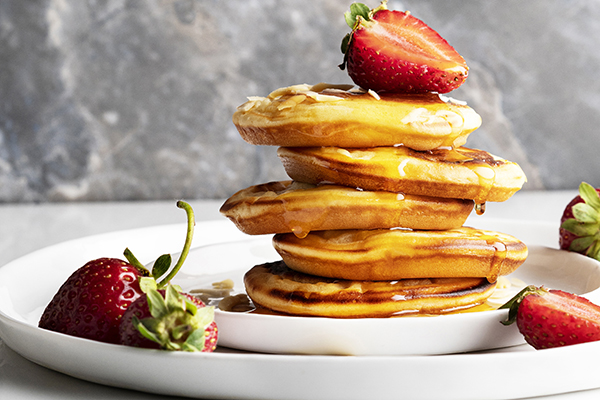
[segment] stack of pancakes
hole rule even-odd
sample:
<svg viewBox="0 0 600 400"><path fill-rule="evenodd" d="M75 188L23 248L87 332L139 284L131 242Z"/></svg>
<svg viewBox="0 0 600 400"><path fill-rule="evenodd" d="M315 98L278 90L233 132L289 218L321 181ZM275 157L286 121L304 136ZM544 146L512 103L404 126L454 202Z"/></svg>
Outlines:
<svg viewBox="0 0 600 400"><path fill-rule="evenodd" d="M256 305L276 312L297 315L347 318L444 313L468 308L484 303L494 290L498 277L513 272L527 257L527 246L512 236L462 226L474 207L481 214L487 202L505 201L521 188L527 178L518 165L482 151L463 147L469 134L481 125L481 117L467 105L433 93L404 95L376 93L348 86L320 84L315 86L297 85L277 90L266 97L252 97L234 112L233 121L244 140L255 145L279 146L278 154L291 180L253 186L237 192L222 205L221 212L235 223L240 230L251 235L274 234L273 245L283 260L256 266L246 273L244 280L247 293Z"/></svg>

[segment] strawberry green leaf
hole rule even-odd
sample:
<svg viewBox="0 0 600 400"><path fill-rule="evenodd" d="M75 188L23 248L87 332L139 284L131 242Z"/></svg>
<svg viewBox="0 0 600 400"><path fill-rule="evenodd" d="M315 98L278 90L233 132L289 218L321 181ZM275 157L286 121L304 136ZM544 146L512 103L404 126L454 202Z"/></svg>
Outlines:
<svg viewBox="0 0 600 400"><path fill-rule="evenodd" d="M133 316L132 321L132 323L144 337L157 343L161 343L159 338L156 334L146 327L146 325L135 316Z"/></svg>
<svg viewBox="0 0 600 400"><path fill-rule="evenodd" d="M348 35L345 35L342 41L341 48L341 52L345 54L347 52L349 44L351 38L351 34L346 34ZM342 66L339 67L343 70ZM345 65L344 63L344 67L345 69Z"/></svg>
<svg viewBox="0 0 600 400"><path fill-rule="evenodd" d="M573 241L570 246L569 249L571 251L582 253L592 245L595 239L593 236L587 236L585 237L581 237L574 240Z"/></svg>
<svg viewBox="0 0 600 400"><path fill-rule="evenodd" d="M212 306L208 306L210 307L205 307L199 308L197 313L195 314L195 318L199 326L206 327L211 324L214 319L214 307Z"/></svg>
<svg viewBox="0 0 600 400"><path fill-rule="evenodd" d="M599 221L600 213L590 205L586 203L578 203L573 206L572 209L574 217L580 222L587 223L593 223Z"/></svg>
<svg viewBox="0 0 600 400"><path fill-rule="evenodd" d="M149 290L156 290L157 288L157 284L154 278L148 277L141 277L139 280L140 289L141 289L143 293L148 293Z"/></svg>
<svg viewBox="0 0 600 400"><path fill-rule="evenodd" d="M586 182L582 182L579 187L579 193L581 197L585 202L587 204L596 210L600 210L600 197L598 193L595 188Z"/></svg>
<svg viewBox="0 0 600 400"><path fill-rule="evenodd" d="M562 228L580 237L585 236L592 236L600 231L600 224L596 222L592 223L581 223L575 219L571 218L566 220L561 224L561 228Z"/></svg>
<svg viewBox="0 0 600 400"><path fill-rule="evenodd" d="M163 254L157 259L153 265L152 270L152 276L156 279L158 279L164 275L168 270L170 268L172 259L170 254Z"/></svg>
<svg viewBox="0 0 600 400"><path fill-rule="evenodd" d="M165 299L166 301L166 305L168 312L184 311L183 303L184 304L182 297L172 285L168 285L166 288Z"/></svg>
<svg viewBox="0 0 600 400"><path fill-rule="evenodd" d="M192 301L188 299L184 296L185 306L187 312L192 315L196 315L198 308Z"/></svg>
<svg viewBox="0 0 600 400"><path fill-rule="evenodd" d="M168 314L168 308L164 298L162 296L157 290L149 290L147 294L147 299L151 316L158 319Z"/></svg>
<svg viewBox="0 0 600 400"><path fill-rule="evenodd" d="M354 29L357 22L358 16L360 16L366 20L370 20L370 8L364 4L360 3L352 3L350 6L350 10L344 13L345 20L347 24L350 28Z"/></svg>
<svg viewBox="0 0 600 400"><path fill-rule="evenodd" d="M595 240L594 242L588 250L586 254L588 256L595 259L600 261L600 242L599 240Z"/></svg>
<svg viewBox="0 0 600 400"><path fill-rule="evenodd" d="M181 349L184 351L196 352L200 352L204 348L205 338L205 328L198 328L191 333L183 344Z"/></svg>

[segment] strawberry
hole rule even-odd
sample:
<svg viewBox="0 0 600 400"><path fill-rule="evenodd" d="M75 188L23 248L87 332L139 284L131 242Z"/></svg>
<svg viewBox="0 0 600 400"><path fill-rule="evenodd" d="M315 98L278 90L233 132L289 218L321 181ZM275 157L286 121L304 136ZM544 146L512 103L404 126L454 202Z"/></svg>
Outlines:
<svg viewBox="0 0 600 400"><path fill-rule="evenodd" d="M148 275L147 271L143 271L122 260L113 258L101 258L89 262L74 272L60 288L46 308L39 322L39 327L50 330L74 336L110 343L119 343L119 334L118 329L122 315L129 306L142 295L138 280L140 276Z"/></svg>
<svg viewBox="0 0 600 400"><path fill-rule="evenodd" d="M566 207L561 219L561 225L559 231L559 244L561 249L577 252L588 256L595 259L600 260L600 189L596 189L587 183L582 182L579 187L579 195L574 198Z"/></svg>
<svg viewBox="0 0 600 400"><path fill-rule="evenodd" d="M528 286L500 308L509 308L508 320L501 322L507 326L516 321L519 330L527 342L536 349L552 348L600 340L600 306L599 306L580 296L559 290L549 290L542 287Z"/></svg>
<svg viewBox="0 0 600 400"><path fill-rule="evenodd" d="M70 335L109 343L120 344L122 339L119 330L125 314L129 308L138 303L147 296L142 289L146 287L165 288L181 267L190 249L195 222L192 209L187 203L180 201L176 205L185 210L188 217L187 233L184 247L176 264L171 269L171 256L167 254L160 256L153 265L151 273L136 259L129 249L125 249L124 255L129 262L112 258L102 258L88 262L73 273L61 287L45 309L39 323L40 328L51 330ZM216 338L216 326L211 328L211 323L205 321L213 316L212 308L206 307L206 310L197 313L188 311L192 315L198 314L196 319L207 325L208 339L207 343ZM188 300L188 310L203 307L204 303L194 304ZM196 338L188 343L200 344L200 338ZM145 282L141 287L139 282ZM208 343L206 347L212 348Z"/></svg>
<svg viewBox="0 0 600 400"><path fill-rule="evenodd" d="M167 350L211 352L215 350L218 337L218 333L214 317L214 307L208 307L199 299L187 293L180 293L174 285L168 285L165 290L156 290L155 285L143 285L145 293L136 300L125 312L120 325L120 334L121 344L136 347ZM151 278L149 282L154 282Z"/></svg>
<svg viewBox="0 0 600 400"><path fill-rule="evenodd" d="M344 55L344 62L340 65L341 69L347 68L348 73L355 84L367 90L371 89L377 92L408 93L436 92L447 93L459 87L467 79L468 69L465 61L452 46L434 30L408 12L387 10L387 0L383 0L380 6L371 10L365 5L360 3L353 3L345 16L346 21L352 30L342 41L342 51Z"/></svg>

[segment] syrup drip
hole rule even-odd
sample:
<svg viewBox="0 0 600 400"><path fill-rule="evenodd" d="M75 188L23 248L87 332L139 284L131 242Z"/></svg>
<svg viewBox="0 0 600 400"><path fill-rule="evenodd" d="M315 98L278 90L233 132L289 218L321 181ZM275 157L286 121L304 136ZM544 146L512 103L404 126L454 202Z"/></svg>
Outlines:
<svg viewBox="0 0 600 400"><path fill-rule="evenodd" d="M453 149L455 148L454 142L460 137L462 133L462 129L457 129L454 133L448 136L443 142L440 147L449 147ZM452 129L452 124L451 127Z"/></svg>
<svg viewBox="0 0 600 400"><path fill-rule="evenodd" d="M484 204L494 184L496 176L495 170L490 166L486 164L482 163L481 164L465 164L471 171L475 173L478 178L481 189L474 199L477 204ZM485 212L485 207L483 209Z"/></svg>
<svg viewBox="0 0 600 400"><path fill-rule="evenodd" d="M495 182L496 177L496 173L493 167L490 165L488 160L483 159L472 156L467 153L462 152L456 149L446 150L443 161L453 163L458 163L468 168L477 176L480 189L473 200L477 203L476 210L479 216L485 211L485 202Z"/></svg>
<svg viewBox="0 0 600 400"><path fill-rule="evenodd" d="M294 235L301 239L305 238L313 229L316 226L326 219L327 210L323 208L322 212L318 213L313 209L299 209L293 206L293 201L288 202L285 198L285 196L279 196L284 208L282 215L284 225L287 226Z"/></svg>
<svg viewBox="0 0 600 400"><path fill-rule="evenodd" d="M495 250L492 260L489 275L488 273L487 280L491 283L496 282L499 276L502 269L503 264L507 257L508 250L505 243L501 241L496 237L489 235L482 235L481 238L486 241L487 244L493 246Z"/></svg>
<svg viewBox="0 0 600 400"><path fill-rule="evenodd" d="M486 204L484 201L483 203L479 203L475 204L475 210L477 215L483 215L485 212L486 208Z"/></svg>
<svg viewBox="0 0 600 400"><path fill-rule="evenodd" d="M304 238L310 233L310 229L308 229L299 224L290 227L291 230L294 235L300 239Z"/></svg>

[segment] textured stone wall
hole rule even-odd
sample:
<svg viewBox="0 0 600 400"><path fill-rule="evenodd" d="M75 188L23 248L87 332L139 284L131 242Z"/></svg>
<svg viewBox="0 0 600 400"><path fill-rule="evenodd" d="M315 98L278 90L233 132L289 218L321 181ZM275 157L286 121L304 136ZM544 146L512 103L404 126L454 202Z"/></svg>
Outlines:
<svg viewBox="0 0 600 400"><path fill-rule="evenodd" d="M286 177L272 147L256 147L243 142L231 122L231 113L250 95L265 95L276 88L297 83L349 82L347 75L336 67L343 60L338 45L348 29L341 14L349 7L350 0L173 0L169 1L115 0L1 0L0 11L0 202L201 198L222 198L248 185ZM467 101L483 118L483 126L471 135L467 145L483 149L520 163L530 178L525 189L575 189L582 179L600 186L596 153L600 146L600 78L600 3L583 0L474 1L460 0L410 0L389 2L389 8L407 9L440 32L467 60L471 72L465 84L450 96Z"/></svg>

